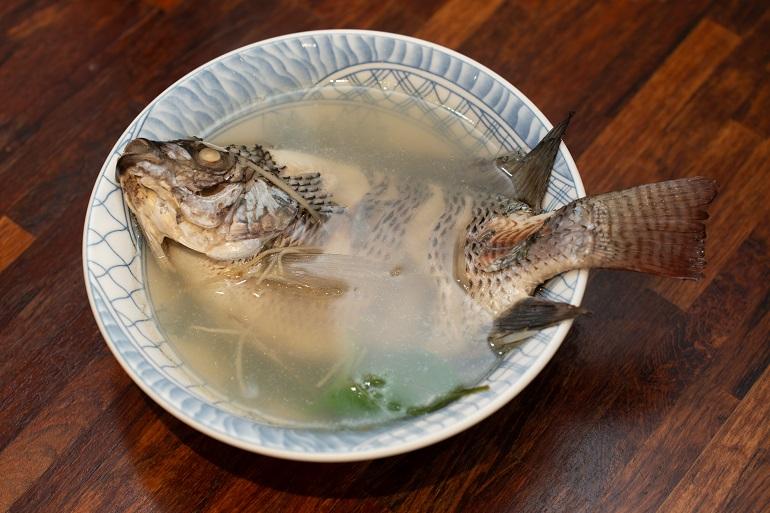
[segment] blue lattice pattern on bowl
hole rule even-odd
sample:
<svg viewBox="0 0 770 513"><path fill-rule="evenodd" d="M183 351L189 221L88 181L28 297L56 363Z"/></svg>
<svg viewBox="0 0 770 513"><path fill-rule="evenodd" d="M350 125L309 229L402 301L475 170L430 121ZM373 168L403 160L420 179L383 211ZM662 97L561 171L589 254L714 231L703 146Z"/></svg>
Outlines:
<svg viewBox="0 0 770 513"><path fill-rule="evenodd" d="M490 71L467 58L436 45L397 35L363 31L321 31L286 36L248 46L220 57L187 75L154 100L129 126L110 153L97 178L86 218L83 254L87 288L97 322L113 353L137 384L167 410L190 425L222 441L257 452L295 459L333 461L362 459L403 452L446 438L491 414L521 390L552 356L569 328L569 322L541 332L507 355L486 381L491 391L464 398L437 412L419 418L395 422L368 430L332 431L286 428L267 424L237 408L185 367L164 339L156 323L144 284L143 248L114 178L115 162L128 141L139 136L159 140L217 133L244 118L282 102L302 101L330 95L365 94L365 88L404 93L419 102L397 95L392 107L410 116L429 117L432 125L439 119L449 136L460 137L472 130L484 132L486 151L491 155L533 147L547 131L547 121L521 93ZM562 145L545 200L549 210L582 195L582 186L573 161ZM550 281L542 293L554 300L578 303L583 294L587 273L572 272ZM357 86L354 93L336 85Z"/></svg>

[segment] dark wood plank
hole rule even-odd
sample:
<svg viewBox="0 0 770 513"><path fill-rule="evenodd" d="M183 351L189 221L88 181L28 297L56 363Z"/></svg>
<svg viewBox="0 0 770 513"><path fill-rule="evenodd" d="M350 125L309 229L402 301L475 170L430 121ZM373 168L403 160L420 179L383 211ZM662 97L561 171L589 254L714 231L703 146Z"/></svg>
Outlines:
<svg viewBox="0 0 770 513"><path fill-rule="evenodd" d="M766 199L770 192L770 6L761 1L624 2L407 0L221 1L136 0L96 3L83 0L6 0L0 8L0 314L0 511L134 511L138 512L297 511L341 512L480 511L490 512L595 511L683 513L693 511L754 512L770 508L768 409L770 384L770 229ZM720 191L710 219L705 280L680 282L611 271L593 271L584 303L594 314L578 321L551 362L523 392L490 418L451 439L413 453L371 462L322 465L281 461L244 452L212 440L165 413L130 381L104 345L87 304L81 275L80 244L83 217L95 174L118 135L147 102L184 73L216 56L250 42L290 32L327 27L373 28L424 37L474 57L518 86L554 121L570 109L579 111L566 138L590 194L677 176L707 175L717 179Z"/></svg>
<svg viewBox="0 0 770 513"><path fill-rule="evenodd" d="M502 0L496 0L480 4L474 4L460 0L448 0L422 26L415 36L424 39L452 48L458 48L471 36L487 24L491 24L496 10L503 4Z"/></svg>
<svg viewBox="0 0 770 513"><path fill-rule="evenodd" d="M737 33L742 34L750 30L755 26L756 22L766 11L766 6L759 2L747 2L740 0L725 0L718 2L714 2L709 8L707 15L710 18L733 31Z"/></svg>
<svg viewBox="0 0 770 513"><path fill-rule="evenodd" d="M72 132L73 125L79 126L83 112L91 112L92 106L87 103L62 102L88 83L93 83L101 64L93 57L104 54L104 48L121 41L121 34L127 30L125 20L138 15L147 16L150 9L141 10L141 4L107 2L96 5L85 2L63 2L50 5L51 12L34 23L34 12L20 18L18 25L10 28L6 34L12 53L0 64L0 82L5 105L0 114L0 145L6 152L4 165L0 169L0 174L7 183L4 193L0 198L0 210L5 210L10 202L29 189L24 179L34 181L39 173L51 172L50 167L36 167L33 162L25 162L25 158L35 154L22 144L48 130L42 127L50 115L63 107L77 108L78 112L67 119L68 125L50 135L58 135L56 145L47 147L55 151L67 144L59 134ZM9 173L22 167L38 173ZM84 26L91 27L86 37L80 37Z"/></svg>
<svg viewBox="0 0 770 513"><path fill-rule="evenodd" d="M756 452L767 448L766 444L770 436L770 423L766 422L770 414L770 369L768 369L758 381L714 438L660 508L660 512L690 510L717 511L724 506L729 494L751 462Z"/></svg>
<svg viewBox="0 0 770 513"><path fill-rule="evenodd" d="M84 430L90 427L109 401L113 399L115 385L122 382L125 387L126 381L123 376L116 376L117 370L110 360L112 355L105 355L92 361L57 394L51 402L52 406L44 410L24 425L23 429L0 453L0 468L5 482L0 492L0 510L7 510L15 500L25 492L70 446ZM18 463L22 461L28 462L22 466Z"/></svg>
<svg viewBox="0 0 770 513"><path fill-rule="evenodd" d="M770 354L769 345L755 342L752 338L767 333L770 314L765 314L760 322L753 318L755 310L763 307L764 291L752 287L753 283L770 272L770 264L766 258L769 239L766 231L755 233L732 255L724 270L702 294L688 312L687 339L692 340L693 348L705 356L701 367L689 366L690 381L676 401L626 465L613 477L597 510L645 512L656 511L678 480L682 478L716 433L739 404L742 397L735 395L735 388L745 380L743 372L755 362L766 362ZM724 297L742 298L740 303L724 304ZM716 305L723 305L719 314L715 314ZM708 319L703 316L704 312L712 312ZM670 458L676 452L677 458Z"/></svg>
<svg viewBox="0 0 770 513"><path fill-rule="evenodd" d="M735 34L709 20L704 20L698 24L613 120L596 138L588 149L578 158L578 165L585 170L584 179L587 190L598 192L635 185L636 176L654 176L656 170L654 161L646 160L645 155L651 148L663 144L660 137L681 108L738 45L740 40Z"/></svg>
<svg viewBox="0 0 770 513"><path fill-rule="evenodd" d="M650 77L699 20L699 15L706 7L706 2L675 2L663 8L650 9L645 2L619 2L595 3L574 1L564 2L539 2L507 3L496 12L494 17L459 49L480 62L489 64L531 98L552 120L560 119L569 111L577 111L576 121L571 127L567 139L574 157L578 158L625 104ZM603 162L594 172L601 174L609 173L612 164L610 160Z"/></svg>

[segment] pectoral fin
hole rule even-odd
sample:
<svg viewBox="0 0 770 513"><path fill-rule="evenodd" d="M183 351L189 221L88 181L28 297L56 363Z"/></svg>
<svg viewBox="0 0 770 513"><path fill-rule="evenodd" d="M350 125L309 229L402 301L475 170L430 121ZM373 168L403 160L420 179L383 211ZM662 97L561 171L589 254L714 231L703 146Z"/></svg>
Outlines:
<svg viewBox="0 0 770 513"><path fill-rule="evenodd" d="M482 245L478 262L482 270L490 273L506 267L508 262L520 252L525 249L527 239L539 230L552 213L547 213L536 216L517 215L494 217L487 222L481 229L478 238Z"/></svg>
<svg viewBox="0 0 770 513"><path fill-rule="evenodd" d="M400 274L400 269L396 266L388 263L353 255L349 255L326 253L291 253L283 257L283 270L287 275L297 279L307 280L314 279L320 280L322 279L340 281L355 281L379 279L386 279Z"/></svg>
<svg viewBox="0 0 770 513"><path fill-rule="evenodd" d="M360 283L375 280L391 279L401 273L400 269L392 264L351 255L323 253L316 247L296 247L278 248L264 252L253 261L248 263L246 269L242 270L242 277L260 282L265 281L273 281L321 293L328 296L337 296Z"/></svg>

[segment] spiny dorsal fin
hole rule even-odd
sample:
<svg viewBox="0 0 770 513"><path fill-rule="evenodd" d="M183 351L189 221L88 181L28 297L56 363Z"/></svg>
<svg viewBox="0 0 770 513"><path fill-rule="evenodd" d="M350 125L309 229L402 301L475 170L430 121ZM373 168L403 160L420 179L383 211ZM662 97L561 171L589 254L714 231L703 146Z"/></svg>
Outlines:
<svg viewBox="0 0 770 513"><path fill-rule="evenodd" d="M546 192L549 178L563 136L574 113L570 112L565 120L553 127L533 150L522 156L519 152L497 158L496 165L508 175L513 183L515 194L514 199L525 202L538 212L542 209L542 202Z"/></svg>
<svg viewBox="0 0 770 513"><path fill-rule="evenodd" d="M322 179L320 173L314 172L296 175L280 175L284 180L307 201L322 214L341 213L345 209L334 201L331 193L324 192Z"/></svg>
<svg viewBox="0 0 770 513"><path fill-rule="evenodd" d="M245 145L230 145L226 147L227 150L250 160L261 168L278 176L284 168L278 165L273 158L269 150L261 145L256 144L249 147Z"/></svg>

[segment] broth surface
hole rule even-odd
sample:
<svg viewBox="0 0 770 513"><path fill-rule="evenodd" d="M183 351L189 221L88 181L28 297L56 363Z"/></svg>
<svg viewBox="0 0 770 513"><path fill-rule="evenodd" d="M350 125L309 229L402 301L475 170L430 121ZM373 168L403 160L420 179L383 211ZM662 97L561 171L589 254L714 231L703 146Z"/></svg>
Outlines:
<svg viewBox="0 0 770 513"><path fill-rule="evenodd" d="M159 322L171 346L187 366L224 397L256 419L282 425L325 428L361 427L420 412L460 389L474 386L497 365L498 357L487 347L486 336L492 319L470 299L452 275L439 276L427 252L427 239L450 199L510 192L510 181L482 164L501 152L466 120L451 124L446 121L457 113L395 93L379 94L370 90L359 98L307 100L280 105L257 114L210 138L217 144L260 144L271 149L278 164L303 167L305 172L319 170L340 205L353 208L378 180L387 180L385 200L422 191L416 216L403 226L398 243L374 245L377 251L357 252L351 239L367 245L367 237L382 236L362 213L330 220L325 228L329 234L319 250L332 256L284 262L299 283L263 281L257 284L218 274L206 259L172 242L167 249L177 272L162 271L151 257L147 259L149 288ZM441 260L451 261L466 221L461 215L437 245ZM393 110L398 103L412 105L406 112Z"/></svg>

